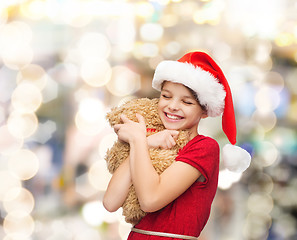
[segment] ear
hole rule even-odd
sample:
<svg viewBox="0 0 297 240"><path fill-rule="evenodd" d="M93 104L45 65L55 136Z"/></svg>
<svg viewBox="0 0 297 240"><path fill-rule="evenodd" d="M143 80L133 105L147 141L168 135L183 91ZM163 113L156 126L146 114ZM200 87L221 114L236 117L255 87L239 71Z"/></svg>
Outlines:
<svg viewBox="0 0 297 240"><path fill-rule="evenodd" d="M208 117L207 111L203 111L202 115L201 116L202 120L203 119Z"/></svg>

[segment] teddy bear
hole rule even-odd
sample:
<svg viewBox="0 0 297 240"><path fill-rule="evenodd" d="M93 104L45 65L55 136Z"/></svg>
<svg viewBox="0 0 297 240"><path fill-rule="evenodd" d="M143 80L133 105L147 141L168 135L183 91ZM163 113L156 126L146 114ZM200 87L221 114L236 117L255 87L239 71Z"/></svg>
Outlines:
<svg viewBox="0 0 297 240"><path fill-rule="evenodd" d="M112 128L116 124L122 123L120 117L121 114L125 114L130 120L137 122L136 113L141 114L145 119L147 131L147 136L149 136L165 129L159 116L157 107L159 99L157 98L152 99L146 98L137 98L129 101L117 107L112 108L107 114L106 118ZM160 174L174 162L179 150L183 148L187 144L190 139L188 130L180 130L175 146L170 149L152 148L149 149L149 153L152 161L152 164L158 174ZM117 140L110 149L107 150L105 157L108 170L112 175L124 160L125 161L129 155L129 144L123 141ZM140 219L144 217L147 214L141 210L136 194L134 186L131 184L127 197L122 206L124 218L125 216L125 221L134 225L138 223Z"/></svg>

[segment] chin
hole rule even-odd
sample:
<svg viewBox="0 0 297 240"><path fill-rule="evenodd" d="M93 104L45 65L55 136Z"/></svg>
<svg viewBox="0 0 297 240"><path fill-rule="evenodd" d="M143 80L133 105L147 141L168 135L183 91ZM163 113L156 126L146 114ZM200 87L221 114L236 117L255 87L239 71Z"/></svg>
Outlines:
<svg viewBox="0 0 297 240"><path fill-rule="evenodd" d="M168 130L180 130L180 128L172 127L164 127Z"/></svg>
<svg viewBox="0 0 297 240"><path fill-rule="evenodd" d="M165 123L164 125L166 129L171 130L181 130L181 127L179 126L175 126L171 124L167 124Z"/></svg>

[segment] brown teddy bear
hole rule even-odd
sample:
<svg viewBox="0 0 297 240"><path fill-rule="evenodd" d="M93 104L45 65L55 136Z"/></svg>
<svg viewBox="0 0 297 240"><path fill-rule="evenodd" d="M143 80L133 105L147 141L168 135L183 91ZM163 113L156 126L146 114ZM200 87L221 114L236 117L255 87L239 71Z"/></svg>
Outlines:
<svg viewBox="0 0 297 240"><path fill-rule="evenodd" d="M124 114L131 120L137 122L136 113L141 114L145 119L147 130L147 136L148 136L165 129L159 116L157 107L159 99L140 98L132 100L118 107L112 108L106 117L112 127L116 124L122 123L119 115ZM149 149L150 156L154 167L158 174L160 174L169 166L174 162L178 152L182 148L189 142L189 131L181 130L176 141L176 145L170 149L153 148ZM139 222L140 219L147 214L141 210L135 191L133 184L129 190L128 195L122 207L126 222L130 223L134 225ZM105 158L110 173L113 174L114 172L124 160L126 160L129 154L129 144L121 141L117 140L111 148L107 152Z"/></svg>

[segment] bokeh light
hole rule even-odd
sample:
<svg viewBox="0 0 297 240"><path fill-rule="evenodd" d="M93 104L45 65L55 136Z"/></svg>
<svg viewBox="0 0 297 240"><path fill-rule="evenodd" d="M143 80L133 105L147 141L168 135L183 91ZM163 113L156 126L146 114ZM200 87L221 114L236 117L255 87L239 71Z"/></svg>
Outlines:
<svg viewBox="0 0 297 240"><path fill-rule="evenodd" d="M157 41L161 39L164 31L162 26L158 24L152 23L146 23L148 24L144 24L140 29L140 34L143 40L146 41Z"/></svg>
<svg viewBox="0 0 297 240"><path fill-rule="evenodd" d="M111 148L114 143L118 138L116 134L114 133L110 133L106 135L102 138L102 139L99 144L98 150L99 156L103 159L108 149Z"/></svg>
<svg viewBox="0 0 297 240"><path fill-rule="evenodd" d="M246 224L245 224L243 232L245 237L247 238L254 239L258 239L267 238L268 234L268 230L270 227L272 223L272 219L270 215L269 214L261 213L252 213L250 214L249 214L246 220Z"/></svg>
<svg viewBox="0 0 297 240"><path fill-rule="evenodd" d="M140 1L136 4L135 8L136 14L136 15L143 18L148 18L152 16L154 12L154 8L152 4L150 2Z"/></svg>
<svg viewBox="0 0 297 240"><path fill-rule="evenodd" d="M42 102L45 103L49 102L57 98L58 97L58 93L59 89L57 82L52 79L53 78L48 78L47 82L46 83L45 88L41 91L42 95Z"/></svg>
<svg viewBox="0 0 297 240"><path fill-rule="evenodd" d="M105 119L106 111L129 100L141 97L157 97L158 93L152 89L151 82L155 68L161 61L178 59L186 52L194 50L204 50L210 53L220 64L230 85L235 108L237 127L237 144L246 148L253 155L251 166L242 174L236 174L225 169L220 169L217 195L208 224L199 238L212 240L216 238L225 239L296 239L297 149L297 92L296 75L297 51L296 2L288 0L263 1L249 0L204 0L198 1L164 0L138 1L58 0L9 0L0 3L0 183L0 208L1 212L0 239L9 240L25 240L86 239L97 240L126 239L132 226L126 223L120 209L115 213L109 213L102 207L102 201L107 184L111 176L107 170L105 159L106 152L118 138ZM221 118L204 118L199 125L199 133L212 137L222 146L228 141L222 131Z"/></svg>
<svg viewBox="0 0 297 240"><path fill-rule="evenodd" d="M82 209L82 214L85 221L92 226L99 226L105 220L105 216L108 215L110 215L110 213L106 211L102 204L102 202L98 201L92 201L94 202L89 202L84 205Z"/></svg>
<svg viewBox="0 0 297 240"><path fill-rule="evenodd" d="M20 69L31 63L33 59L33 50L29 44L30 44L32 37L32 32L30 28L25 22L16 21L5 25L5 26L0 29L0 35L2 36L0 42L0 54L2 57L4 64L9 68L16 70Z"/></svg>
<svg viewBox="0 0 297 240"><path fill-rule="evenodd" d="M260 162L263 167L271 166L273 164L278 160L279 156L279 151L275 146L275 145L270 142L264 141L262 141L260 147L260 151L261 157Z"/></svg>
<svg viewBox="0 0 297 240"><path fill-rule="evenodd" d="M214 1L210 3L205 5L204 7L196 10L193 15L193 21L198 24L207 24L205 23L212 24L218 24L220 20L221 16L221 13L225 7L223 2L218 1Z"/></svg>
<svg viewBox="0 0 297 240"><path fill-rule="evenodd" d="M18 86L14 91L11 97L12 104L13 108L19 112L26 113L30 113L34 112L38 109L41 104L42 100L42 96L40 90L32 84L27 83L23 83L18 85Z"/></svg>
<svg viewBox="0 0 297 240"><path fill-rule="evenodd" d="M248 208L250 212L257 213L264 213L268 214L272 211L273 207L273 200L271 196L267 194L251 194L248 200Z"/></svg>
<svg viewBox="0 0 297 240"><path fill-rule="evenodd" d="M15 49L19 46L24 46L30 43L32 39L32 33L31 29L28 24L25 23L20 21L14 21L7 24L6 24L0 29L1 37L2 35L0 42L0 49L3 51L11 50Z"/></svg>
<svg viewBox="0 0 297 240"><path fill-rule="evenodd" d="M4 155L10 155L18 151L23 145L23 139L21 138L16 137L13 135L11 133L6 125L4 125L0 127L0 153Z"/></svg>
<svg viewBox="0 0 297 240"><path fill-rule="evenodd" d="M130 224L126 223L123 219L121 222L120 220L119 229L119 234L121 237L121 239L127 239L129 234L131 230L131 228Z"/></svg>
<svg viewBox="0 0 297 240"><path fill-rule="evenodd" d="M112 70L110 65L109 62L103 59L93 58L94 59L88 58L90 59L86 60L82 63L81 70L81 75L84 81L88 84L93 87L98 87L103 86L108 83L108 82L111 78Z"/></svg>
<svg viewBox="0 0 297 240"><path fill-rule="evenodd" d="M0 9L0 25L5 24L7 20L8 16L8 12L6 8L2 7Z"/></svg>
<svg viewBox="0 0 297 240"><path fill-rule="evenodd" d="M119 96L125 96L133 93L140 89L140 75L123 66L114 66L112 70L112 77L111 79L106 86L109 91L114 95Z"/></svg>
<svg viewBox="0 0 297 240"><path fill-rule="evenodd" d="M0 198L1 202L4 198L5 199L6 194L8 193L10 189L16 188L20 188L21 187L21 183L19 179L18 180L15 176L14 177L10 171L1 170L3 171L0 171L0 179L2 183L6 183L0 185Z"/></svg>
<svg viewBox="0 0 297 240"><path fill-rule="evenodd" d="M29 18L34 20L38 20L42 18L45 14L46 8L45 9L46 2L44 1L38 0L34 0L21 5L21 11L23 15Z"/></svg>
<svg viewBox="0 0 297 240"><path fill-rule="evenodd" d="M21 211L13 211L9 213L8 213L4 219L3 224L3 228L6 233L10 238L15 239L25 239L31 236L34 230L35 226L34 221L32 217L26 213Z"/></svg>
<svg viewBox="0 0 297 240"><path fill-rule="evenodd" d="M34 64L30 64L20 70L17 76L17 83L21 84L22 83L27 83L31 84L35 86L39 89L41 90L45 87L47 80L47 75L45 71L41 66Z"/></svg>
<svg viewBox="0 0 297 240"><path fill-rule="evenodd" d="M252 118L256 123L257 123L267 132L274 128L276 126L277 120L276 114L272 111L267 111L269 112L264 111L264 112L257 110L253 113Z"/></svg>
<svg viewBox="0 0 297 240"><path fill-rule="evenodd" d="M2 52L2 56L4 64L9 68L17 70L18 69L20 69L25 66L29 64L30 64L33 59L33 53L32 49L26 46L20 46L13 49L7 50Z"/></svg>
<svg viewBox="0 0 297 240"><path fill-rule="evenodd" d="M105 59L109 56L111 49L110 43L109 42L105 35L98 33L94 32L92 33L88 33L83 36L80 40L78 47L79 50L83 60L85 59L92 58L101 58Z"/></svg>
<svg viewBox="0 0 297 240"><path fill-rule="evenodd" d="M280 101L278 92L273 88L267 87L269 86L263 86L265 87L261 87L259 91L256 93L255 100L255 104L260 112L265 113L270 112L276 109L279 104Z"/></svg>
<svg viewBox="0 0 297 240"><path fill-rule="evenodd" d="M96 99L88 98L81 101L79 106L79 110L76 115L75 120L76 125L79 130L88 135L95 135L99 133L105 126L105 111L104 106L101 101L100 101Z"/></svg>
<svg viewBox="0 0 297 240"><path fill-rule="evenodd" d="M251 193L262 193L271 194L273 190L274 186L273 180L271 176L267 174L263 173L258 173L254 175L253 176L251 180L248 184L248 188Z"/></svg>
<svg viewBox="0 0 297 240"><path fill-rule="evenodd" d="M6 193L4 198L3 201L3 206L7 213L9 213L14 211L18 211L26 213L29 215L32 211L34 209L35 203L34 198L31 192L24 188L12 188Z"/></svg>
<svg viewBox="0 0 297 240"><path fill-rule="evenodd" d="M15 153L16 154L10 156L8 164L9 169L15 176L21 180L26 180L30 179L35 176L39 168L39 160L35 154L31 151L27 149L22 149Z"/></svg>
<svg viewBox="0 0 297 240"><path fill-rule="evenodd" d="M2 107L0 107L0 124L2 124L4 122L5 118L5 109Z"/></svg>
<svg viewBox="0 0 297 240"><path fill-rule="evenodd" d="M91 184L94 188L98 190L103 191L106 189L111 178L111 175L106 168L106 162L103 160L99 160L95 162L94 162L89 169L88 177Z"/></svg>
<svg viewBox="0 0 297 240"><path fill-rule="evenodd" d="M289 72L286 78L286 83L288 86L288 87L292 93L297 94L297 85L295 79L296 81L297 70L295 69L293 69L293 70Z"/></svg>
<svg viewBox="0 0 297 240"><path fill-rule="evenodd" d="M125 19L112 19L107 28L107 35L112 43L114 44L115 48L121 50L123 53L132 51L134 48L135 38L136 32L133 19L127 18ZM115 55L118 55L118 52L116 52Z"/></svg>
<svg viewBox="0 0 297 240"><path fill-rule="evenodd" d="M11 134L17 138L27 138L32 135L34 134L37 129L38 125L38 120L37 116L33 113L28 113L12 112L9 117L7 121L7 125L9 130Z"/></svg>

